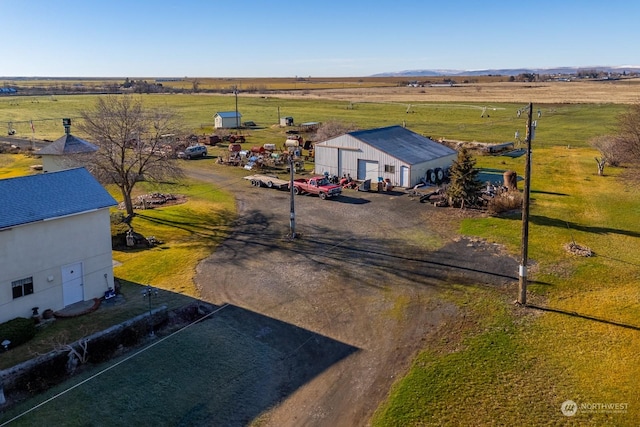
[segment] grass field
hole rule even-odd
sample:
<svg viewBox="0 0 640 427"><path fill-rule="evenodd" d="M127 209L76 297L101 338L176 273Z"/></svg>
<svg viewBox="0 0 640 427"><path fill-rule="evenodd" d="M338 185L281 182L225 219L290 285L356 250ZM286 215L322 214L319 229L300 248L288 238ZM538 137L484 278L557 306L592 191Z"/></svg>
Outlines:
<svg viewBox="0 0 640 427"><path fill-rule="evenodd" d="M605 177L598 177L592 151L588 149L545 144L533 153L532 192L529 256L533 279L529 287L529 303L542 309L517 310L509 307L517 295L488 289L454 289L448 294L480 322L470 328L461 342L441 341L426 348L415 361L409 375L398 383L386 404L379 409L374 426L431 424L480 425L545 425L565 422L559 406L567 399L580 403L626 403L625 413L580 411L575 417L578 425L637 425L640 418L640 399L637 393L637 382L640 372L634 356L640 348L640 291L640 254L635 250L640 232L637 219L640 212L640 193L621 178L625 170L609 168ZM460 233L482 237L506 245L512 253L519 254L521 222L519 215L464 220ZM481 157L479 166L521 170L521 160ZM590 248L597 254L590 258L577 257L566 252L562 246L573 241ZM458 408L475 408L469 412Z"/></svg>
<svg viewBox="0 0 640 427"><path fill-rule="evenodd" d="M606 168L604 177L598 176L594 157L597 153L587 145L591 137L611 132L616 116L625 109L624 102L601 95L596 103L536 102L533 107L542 109L533 146L532 197L529 258L531 262L530 303L544 309L513 307L514 290L454 286L443 294L467 313L466 321L456 326L457 340L444 335L440 341L429 343L417 357L406 377L399 380L373 421L373 425L553 425L557 424L634 426L640 424L640 398L637 391L640 315L640 253L636 249L640 235L640 192L625 180L625 168ZM467 101L419 100L431 96L413 92L414 99L407 103L405 89L387 102L353 92L344 99L319 100L309 95L282 98L253 96L238 99L243 120L253 120L265 128L249 132L249 144L280 141L284 130L276 127L277 113L294 116L297 122L339 119L365 128L404 123L412 130L438 138L495 142L512 141L515 129L524 134L524 117L518 118L515 111L527 104L520 99L505 103L482 100L509 96L505 91L494 97L486 86ZM62 134L61 119L92 105L91 95L32 100L21 98L16 106L14 100L0 99L0 120L21 123L18 132L30 137L29 120L34 119L37 135L54 139ZM214 111L235 109L233 96L142 96L146 103L176 107L196 133L209 132ZM503 245L518 257L521 225L519 215L465 219L460 225L460 234L478 236ZM231 200L212 192L203 194L201 203L144 214L136 225L147 234L162 234L164 224L196 220L212 204ZM183 262L203 256L214 247L223 229L175 229L169 241L184 255ZM571 419L563 417L559 406L568 399L581 403L627 403L626 413L580 412ZM138 283L161 280L145 265L142 253L139 260L129 259L137 268L118 270L116 274ZM479 157L478 167L524 171L524 158ZM584 259L567 253L562 246L573 240L594 250L596 256ZM195 198L204 189L194 186L183 189ZM187 280L194 271L175 269L181 280ZM624 100L639 98L636 87L624 96ZM192 289L184 288L175 290L191 296ZM18 159L21 168L29 168L26 160ZM480 117L485 106L490 116ZM173 271L173 264L162 264ZM131 255L115 254L123 259ZM16 173L8 170L3 177Z"/></svg>
<svg viewBox="0 0 640 427"><path fill-rule="evenodd" d="M524 136L525 116L517 117L517 110L526 106L529 102L500 104L469 100L464 102L397 101L389 100L372 102L365 93L360 101L355 94L352 100L318 100L304 97L282 98L251 96L239 96L238 107L244 121L255 121L261 128L241 131L247 136L248 145L270 143L282 144L286 129L277 126L279 116L293 116L296 123L336 120L355 124L362 129L394 125L406 125L409 129L436 139L442 138L484 142L501 142L513 140L516 129ZM72 134L74 121L79 119L80 111L92 108L96 98L90 94L69 96L59 96L54 99L34 97L0 98L0 121L12 126L18 137L54 140L63 135L62 117L72 118ZM561 145L584 145L595 129L600 133L608 133L607 126L613 124L615 116L624 109L624 104L580 104L540 103L533 106L542 113L537 133L540 144ZM169 106L182 116L186 133L205 135L213 133L213 115L219 111L234 111L235 97L224 95L141 95L146 106ZM31 121L36 132L31 131Z"/></svg>
<svg viewBox="0 0 640 427"><path fill-rule="evenodd" d="M356 88L373 88L405 86L409 80L416 80L416 78L390 77L338 77L334 78L304 77L258 78L191 77L168 79L158 79L151 77L129 77L130 81L145 81L149 83L159 83L165 87L191 91L196 83L200 91L231 91L235 89L247 92L262 91L335 89ZM7 86L16 86L20 88L58 88L96 90L104 90L105 87L126 82L124 77L122 78L73 78L59 79L51 78L29 79L4 79L2 83ZM505 82L509 80L508 76L480 76L464 77L455 78L458 82L469 81L478 83ZM443 82L447 77L430 77L419 80L423 81L427 80L436 83Z"/></svg>

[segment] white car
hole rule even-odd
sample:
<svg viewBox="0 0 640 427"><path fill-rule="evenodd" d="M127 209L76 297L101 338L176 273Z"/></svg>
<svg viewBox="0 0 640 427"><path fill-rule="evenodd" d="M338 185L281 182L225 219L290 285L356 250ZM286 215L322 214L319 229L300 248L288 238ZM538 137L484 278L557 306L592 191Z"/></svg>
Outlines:
<svg viewBox="0 0 640 427"><path fill-rule="evenodd" d="M186 148L183 152L179 152L178 155L179 158L191 159L199 157L205 157L207 154L207 148L201 144L196 146L191 146Z"/></svg>

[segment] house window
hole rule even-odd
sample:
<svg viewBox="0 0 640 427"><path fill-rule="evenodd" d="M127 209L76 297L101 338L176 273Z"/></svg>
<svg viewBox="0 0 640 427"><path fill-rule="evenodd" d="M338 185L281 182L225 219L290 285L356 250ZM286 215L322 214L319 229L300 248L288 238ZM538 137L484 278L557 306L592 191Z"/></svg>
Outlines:
<svg viewBox="0 0 640 427"><path fill-rule="evenodd" d="M395 165L385 165L385 173L395 173Z"/></svg>
<svg viewBox="0 0 640 427"><path fill-rule="evenodd" d="M12 282L12 286L13 298L15 299L26 295L33 294L33 280L32 276L27 278L18 280Z"/></svg>

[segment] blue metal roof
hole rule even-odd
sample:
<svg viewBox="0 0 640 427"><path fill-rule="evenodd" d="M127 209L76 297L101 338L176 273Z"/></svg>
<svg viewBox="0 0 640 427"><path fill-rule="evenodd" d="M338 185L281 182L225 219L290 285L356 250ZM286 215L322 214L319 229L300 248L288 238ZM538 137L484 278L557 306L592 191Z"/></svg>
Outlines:
<svg viewBox="0 0 640 427"><path fill-rule="evenodd" d="M380 128L350 132L349 135L383 152L411 165L451 155L458 152L448 147L400 126L391 126Z"/></svg>
<svg viewBox="0 0 640 427"><path fill-rule="evenodd" d="M234 111L228 111L226 112L217 112L216 115L221 117L224 118L235 118L236 116L236 112ZM242 117L242 115L239 111L237 115L238 117Z"/></svg>
<svg viewBox="0 0 640 427"><path fill-rule="evenodd" d="M0 229L78 213L113 206L117 204L115 200L95 179L85 168L77 168L62 171L0 180Z"/></svg>

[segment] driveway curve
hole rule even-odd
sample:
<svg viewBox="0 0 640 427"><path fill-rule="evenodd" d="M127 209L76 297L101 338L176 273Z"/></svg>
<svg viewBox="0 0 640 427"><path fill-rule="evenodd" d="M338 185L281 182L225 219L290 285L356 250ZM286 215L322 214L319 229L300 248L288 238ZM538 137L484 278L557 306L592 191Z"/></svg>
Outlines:
<svg viewBox="0 0 640 427"><path fill-rule="evenodd" d="M237 175L215 167L188 171L189 176L233 191L237 199L238 219L232 234L213 254L197 266L196 284L203 299L215 304L232 304L352 346L357 350L291 391L285 384L302 384L293 377L297 372L288 372L288 378L278 378L273 386L283 390L275 405L259 417L260 426L367 426L373 412L386 397L394 381L405 374L411 361L427 342L457 320L462 315L455 305L439 296L451 283L504 285L516 281L517 261L503 255L499 247L457 238L451 212L420 203L402 192L387 193L346 191L338 199L322 200L314 196L295 196L296 239L290 240L290 197L288 192L254 187Z"/></svg>

